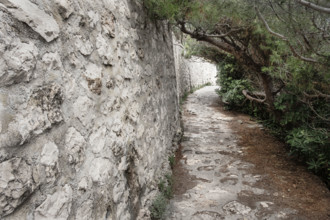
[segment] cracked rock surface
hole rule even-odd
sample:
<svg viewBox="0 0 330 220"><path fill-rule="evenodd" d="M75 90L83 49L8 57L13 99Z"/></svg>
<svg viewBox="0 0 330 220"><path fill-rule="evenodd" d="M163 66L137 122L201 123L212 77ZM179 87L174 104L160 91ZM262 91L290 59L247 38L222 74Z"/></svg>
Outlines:
<svg viewBox="0 0 330 220"><path fill-rule="evenodd" d="M167 157L175 147L175 140L179 131L179 117L172 37L166 23L150 21L140 1L121 0L101 1L57 0L0 0L0 219L27 219L31 220L48 219L145 219L149 216L148 208L157 192L157 181L169 168Z"/></svg>

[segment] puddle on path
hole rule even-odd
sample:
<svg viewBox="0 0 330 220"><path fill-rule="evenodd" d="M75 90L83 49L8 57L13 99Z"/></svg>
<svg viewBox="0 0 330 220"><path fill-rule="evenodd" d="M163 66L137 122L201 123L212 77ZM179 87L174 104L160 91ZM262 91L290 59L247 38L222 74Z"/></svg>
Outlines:
<svg viewBox="0 0 330 220"><path fill-rule="evenodd" d="M176 156L177 162L174 169L174 197L170 202L168 219L200 219L204 220L213 219L297 219L301 220L318 219L322 220L330 219L330 192L317 177L306 171L303 166L299 166L288 158L282 143L270 136L257 124L244 115L224 112L219 102L219 98L214 91L217 87L206 87L189 96L184 106L183 121L185 132L184 139Z"/></svg>

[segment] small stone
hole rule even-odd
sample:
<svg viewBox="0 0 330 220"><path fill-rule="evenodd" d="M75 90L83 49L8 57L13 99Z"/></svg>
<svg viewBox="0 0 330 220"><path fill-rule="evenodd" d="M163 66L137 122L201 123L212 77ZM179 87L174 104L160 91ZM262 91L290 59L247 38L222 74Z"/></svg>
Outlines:
<svg viewBox="0 0 330 220"><path fill-rule="evenodd" d="M65 145L67 150L68 158L69 163L77 170L78 170L85 157L85 152L86 142L82 135L73 127L70 127L67 132L65 138Z"/></svg>
<svg viewBox="0 0 330 220"><path fill-rule="evenodd" d="M51 128L52 125L61 122L63 119L61 109L61 105L63 101L63 96L61 88L55 84L51 84L38 87L32 91L32 93L28 99L27 103L23 105L18 114L15 115L15 119L9 124L8 132L4 136L0 135L0 146L11 147L22 145L28 141L32 138L41 134L47 129Z"/></svg>
<svg viewBox="0 0 330 220"><path fill-rule="evenodd" d="M138 57L141 59L145 58L144 57L144 52L142 48L139 48L136 53L137 53Z"/></svg>
<svg viewBox="0 0 330 220"><path fill-rule="evenodd" d="M47 166L55 166L57 162L58 158L59 152L58 148L55 143L51 142L50 142L46 144L45 144L42 151L41 156L40 163Z"/></svg>
<svg viewBox="0 0 330 220"><path fill-rule="evenodd" d="M277 215L278 218L286 218L287 214L286 213L281 211L281 213L280 211Z"/></svg>
<svg viewBox="0 0 330 220"><path fill-rule="evenodd" d="M42 60L45 65L46 68L44 69L49 70L59 70L62 66L62 64L60 56L58 53L58 52L48 52L43 55Z"/></svg>
<svg viewBox="0 0 330 220"><path fill-rule="evenodd" d="M261 175L255 175L254 178L256 179L260 179L261 177Z"/></svg>
<svg viewBox="0 0 330 220"><path fill-rule="evenodd" d="M91 185L91 184L88 178L87 177L83 177L79 183L78 185L78 189L80 192L84 192L83 193L87 191Z"/></svg>
<svg viewBox="0 0 330 220"><path fill-rule="evenodd" d="M114 38L115 36L115 25L116 19L115 17L111 12L110 15L108 14L104 16L102 16L102 26L103 32L109 36L109 37Z"/></svg>
<svg viewBox="0 0 330 220"><path fill-rule="evenodd" d="M75 45L81 54L86 56L91 54L92 53L94 48L93 49L93 45L88 39L84 39L82 36L78 36L75 42Z"/></svg>
<svg viewBox="0 0 330 220"><path fill-rule="evenodd" d="M270 202L260 202L260 205L264 208L268 208L269 206L269 204L274 204Z"/></svg>
<svg viewBox="0 0 330 220"><path fill-rule="evenodd" d="M75 218L77 220L88 220L93 219L93 200L87 199L89 200L84 201L81 205L78 206ZM110 218L108 219L112 219L111 216L109 216Z"/></svg>
<svg viewBox="0 0 330 220"><path fill-rule="evenodd" d="M107 159L101 158L97 158L93 160L90 167L89 174L94 182L96 182L102 185L106 184L109 180L111 172L112 174L112 168L113 164Z"/></svg>
<svg viewBox="0 0 330 220"><path fill-rule="evenodd" d="M90 10L87 14L89 19L88 18L90 25L90 27L95 28L100 19L100 17L98 13L91 10L91 12Z"/></svg>
<svg viewBox="0 0 330 220"><path fill-rule="evenodd" d="M240 203L236 201L234 201L227 203L223 208L227 213L228 214L238 214L245 215L251 212L251 208Z"/></svg>
<svg viewBox="0 0 330 220"><path fill-rule="evenodd" d="M95 64L91 63L86 66L86 71L84 73L85 77L87 77L91 79L101 78L102 76L102 68L99 66Z"/></svg>
<svg viewBox="0 0 330 220"><path fill-rule="evenodd" d="M99 128L90 135L89 142L92 147L92 149L93 153L98 154L102 154L103 151L104 153L105 142L106 138L106 134L107 130L105 126L103 126Z"/></svg>
<svg viewBox="0 0 330 220"><path fill-rule="evenodd" d="M102 68L94 64L89 64L86 68L85 74L85 78L88 84L88 89L89 87L90 91L98 95L101 95L102 87L102 79L101 81L102 73Z"/></svg>
<svg viewBox="0 0 330 220"><path fill-rule="evenodd" d="M113 88L115 85L115 81L112 79L110 80L106 83L106 87L109 89Z"/></svg>
<svg viewBox="0 0 330 220"><path fill-rule="evenodd" d="M23 81L24 82L28 82L32 80L34 76L33 73L37 61L38 50L35 45L31 42L27 43L16 42L11 49L5 52L3 56L4 63L2 67L4 69L0 73L0 86L5 85L9 85Z"/></svg>
<svg viewBox="0 0 330 220"><path fill-rule="evenodd" d="M59 12L64 19L67 19L73 12L72 4L70 0L56 0L55 2Z"/></svg>
<svg viewBox="0 0 330 220"><path fill-rule="evenodd" d="M94 106L94 105L91 99L85 96L79 96L73 105L73 108L74 116L80 120L84 126L89 127L87 126L91 127L92 123L92 121L95 117L95 115L93 114L88 113L93 110Z"/></svg>
<svg viewBox="0 0 330 220"><path fill-rule="evenodd" d="M96 45L97 51L99 55L102 60L104 65L111 66L115 65L114 64L114 60L113 58L114 54L111 47L110 47L108 42L107 41L102 35L103 34L99 34L96 39Z"/></svg>
<svg viewBox="0 0 330 220"><path fill-rule="evenodd" d="M33 181L32 167L22 158L14 158L0 163L0 218L5 215L7 215L11 213L21 204L33 193L36 188L38 183Z"/></svg>
<svg viewBox="0 0 330 220"><path fill-rule="evenodd" d="M60 32L58 24L52 16L46 13L42 10L35 4L27 0L7 0L2 2L6 7L7 5L7 10L17 19L25 23L29 26L41 36L48 42L52 41L58 37Z"/></svg>
<svg viewBox="0 0 330 220"><path fill-rule="evenodd" d="M72 188L68 185L66 185L60 189L53 194L52 195L48 195L46 200L35 210L34 215L35 219L43 220L54 219L64 220L68 219L69 215L70 215L72 199Z"/></svg>

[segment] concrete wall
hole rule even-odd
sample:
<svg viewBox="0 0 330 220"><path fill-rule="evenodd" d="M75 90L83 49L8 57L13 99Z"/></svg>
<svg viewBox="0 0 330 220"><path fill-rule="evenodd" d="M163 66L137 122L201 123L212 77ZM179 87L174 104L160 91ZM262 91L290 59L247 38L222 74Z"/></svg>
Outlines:
<svg viewBox="0 0 330 220"><path fill-rule="evenodd" d="M179 125L178 102L176 96L176 74L174 65L172 37L166 24L152 22L147 19L141 5L128 0L102 0L98 1L80 0L0 0L0 219L78 219L148 219L148 208L157 190L157 181L168 169L168 156L172 148L172 141L177 134ZM193 84L202 82L191 79Z"/></svg>

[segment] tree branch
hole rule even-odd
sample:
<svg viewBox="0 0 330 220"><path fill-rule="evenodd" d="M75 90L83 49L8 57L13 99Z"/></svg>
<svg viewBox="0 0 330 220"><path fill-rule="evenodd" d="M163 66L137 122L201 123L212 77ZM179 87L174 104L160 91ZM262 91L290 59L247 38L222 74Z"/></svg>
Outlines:
<svg viewBox="0 0 330 220"><path fill-rule="evenodd" d="M294 55L296 57L304 61L312 63L319 63L319 62L311 58L307 58L302 56L303 55L298 54L298 53L294 48L288 41L287 39L286 41L290 49Z"/></svg>
<svg viewBox="0 0 330 220"><path fill-rule="evenodd" d="M315 63L319 63L319 62L311 58L308 58L304 57L298 53L290 43L288 39L285 36L273 31L269 26L267 22L261 14L257 7L255 7L255 9L257 13L258 16L263 23L269 33L281 39L287 43L294 56L306 62Z"/></svg>
<svg viewBox="0 0 330 220"><path fill-rule="evenodd" d="M233 29L224 34L218 35L213 35L205 34L205 36L210 37L222 38L227 36L232 33L237 32L243 29L241 28L237 28L239 29Z"/></svg>
<svg viewBox="0 0 330 220"><path fill-rule="evenodd" d="M202 41L207 42L228 53L234 54L233 48L229 45L225 43L222 43L202 33L200 33L197 31L192 31L188 30L185 24L187 24L183 21L178 21L178 25L180 26L180 30L184 33L189 35L193 38L199 41Z"/></svg>
<svg viewBox="0 0 330 220"><path fill-rule="evenodd" d="M314 113L316 116L325 121L330 122L330 120L324 117L317 113L317 112L311 104L310 103L308 104L310 108Z"/></svg>
<svg viewBox="0 0 330 220"><path fill-rule="evenodd" d="M309 101L307 101L307 102L301 99L299 99L299 100L307 105L308 105L309 108L313 111L316 116L322 120L327 121L325 122L330 122L330 121L329 119L322 116L317 112Z"/></svg>
<svg viewBox="0 0 330 220"><path fill-rule="evenodd" d="M308 98L318 98L322 97L323 98L330 99L330 95L324 94L318 91L314 91L318 94L312 95L308 94L305 92L302 93Z"/></svg>
<svg viewBox="0 0 330 220"><path fill-rule="evenodd" d="M255 98L250 95L249 96L249 91L245 90L243 90L242 93L245 97L251 101L254 101L260 103L264 103L266 100L266 97L264 96L265 98L263 99L259 99Z"/></svg>
<svg viewBox="0 0 330 220"><path fill-rule="evenodd" d="M284 23L286 23L278 14L275 10L271 1L269 0L268 1L272 10L278 19Z"/></svg>
<svg viewBox="0 0 330 220"><path fill-rule="evenodd" d="M266 28L269 33L285 41L287 41L287 38L284 36L271 30L271 29L268 24L264 18L261 14L257 7L255 7L255 9L259 18L260 18Z"/></svg>
<svg viewBox="0 0 330 220"><path fill-rule="evenodd" d="M315 4L304 0L296 0L296 2L300 4L313 9L317 11L325 13L330 14L330 8L328 8L321 6Z"/></svg>

